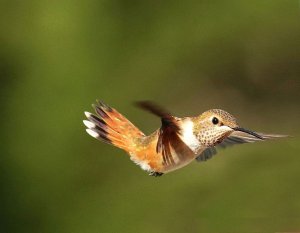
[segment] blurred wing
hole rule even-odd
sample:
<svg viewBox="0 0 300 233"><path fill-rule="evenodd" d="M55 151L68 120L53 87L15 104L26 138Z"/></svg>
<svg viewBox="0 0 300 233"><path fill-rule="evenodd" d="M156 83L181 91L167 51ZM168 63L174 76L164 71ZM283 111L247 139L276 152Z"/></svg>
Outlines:
<svg viewBox="0 0 300 233"><path fill-rule="evenodd" d="M271 139L275 139L280 138L287 137L287 135L280 135L270 134L256 133L262 137L262 139L258 138L246 133L238 131L234 131L231 135L226 138L220 143L213 147L210 147L204 150L196 159L199 162L205 161L211 158L216 154L217 154L217 149L221 148L225 148L238 144L251 143L259 141L263 141Z"/></svg>
<svg viewBox="0 0 300 233"><path fill-rule="evenodd" d="M178 156L191 155L193 154L193 151L181 140L180 136L180 129L179 125L180 119L172 116L168 111L150 101L143 101L141 102L137 102L137 105L141 108L148 111L157 116L161 118L162 125L161 126L158 133L158 140L156 148L156 152L162 154L164 165L171 165L175 163L172 154L172 148Z"/></svg>

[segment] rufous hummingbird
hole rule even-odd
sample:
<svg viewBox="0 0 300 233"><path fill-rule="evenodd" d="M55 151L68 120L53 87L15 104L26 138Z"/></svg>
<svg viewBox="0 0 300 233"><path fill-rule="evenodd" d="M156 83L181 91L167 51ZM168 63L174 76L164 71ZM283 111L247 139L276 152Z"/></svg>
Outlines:
<svg viewBox="0 0 300 233"><path fill-rule="evenodd" d="M97 139L122 149L128 153L131 160L152 176L159 176L185 166L194 160L200 162L208 160L217 153L216 148L224 148L231 145L261 141L276 138L284 137L287 135L281 135L257 133L240 127L234 117L226 111L219 109L213 109L206 111L200 115L195 117L186 117L180 118L173 116L167 111L149 101L137 102L138 106L160 117L161 119L161 127L151 134L147 136L116 110L99 101L93 105L96 114L85 112L87 119L83 121L87 128L86 130L88 134Z"/></svg>

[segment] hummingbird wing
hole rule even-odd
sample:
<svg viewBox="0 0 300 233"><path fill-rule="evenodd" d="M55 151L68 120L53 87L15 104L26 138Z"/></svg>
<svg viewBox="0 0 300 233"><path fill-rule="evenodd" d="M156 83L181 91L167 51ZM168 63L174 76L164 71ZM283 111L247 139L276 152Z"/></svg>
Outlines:
<svg viewBox="0 0 300 233"><path fill-rule="evenodd" d="M170 165L175 164L172 154L172 149L176 153L179 158L183 156L194 155L193 151L181 140L180 136L180 130L179 124L181 119L173 116L166 110L150 101L141 101L137 102L137 106L161 118L162 124L158 132L158 140L156 148L156 152L162 154L164 165Z"/></svg>
<svg viewBox="0 0 300 233"><path fill-rule="evenodd" d="M261 138L258 138L247 133L238 131L235 131L232 133L220 143L213 147L210 147L204 150L201 154L196 157L196 161L200 162L205 161L211 158L216 154L217 154L217 149L221 148L222 149L238 144L250 143L272 139L287 137L289 136L285 135L269 134L259 133L255 133L261 136Z"/></svg>

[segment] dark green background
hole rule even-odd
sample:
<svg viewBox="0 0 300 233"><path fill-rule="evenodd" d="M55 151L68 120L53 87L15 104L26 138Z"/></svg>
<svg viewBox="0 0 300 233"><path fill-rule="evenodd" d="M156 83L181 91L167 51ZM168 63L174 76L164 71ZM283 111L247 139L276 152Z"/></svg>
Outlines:
<svg viewBox="0 0 300 233"><path fill-rule="evenodd" d="M101 1L92 0L56 1L33 0L21 1L15 0L5 1L0 2L0 92L1 114L0 181L1 185L0 202L0 233L47 233L146 232L277 232L300 231L300 146L299 142L300 96L300 17L299 0L258 0L138 1L113 0ZM123 151L98 142L86 134L82 122L85 110L92 111L91 105L98 98L117 109L148 134L160 126L159 119L135 108L132 103L137 100L153 100L167 107L177 116L195 115L211 108L222 108L236 116L242 126L262 132L290 134L293 138L269 142L238 146L223 151L209 162L200 164L194 163L182 169L159 178L150 177L132 162Z"/></svg>

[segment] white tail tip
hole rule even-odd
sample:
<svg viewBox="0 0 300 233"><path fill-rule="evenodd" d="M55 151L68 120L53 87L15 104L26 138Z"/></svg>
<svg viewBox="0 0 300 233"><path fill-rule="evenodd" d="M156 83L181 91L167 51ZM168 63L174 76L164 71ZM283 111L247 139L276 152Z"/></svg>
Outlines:
<svg viewBox="0 0 300 233"><path fill-rule="evenodd" d="M88 128L91 129L96 127L97 126L93 123L87 120L83 120L84 125Z"/></svg>
<svg viewBox="0 0 300 233"><path fill-rule="evenodd" d="M88 119L92 114L88 112L84 112L84 114L85 114Z"/></svg>
<svg viewBox="0 0 300 233"><path fill-rule="evenodd" d="M100 135L96 132L90 129L86 129L86 132L91 136L95 138L98 138L99 136Z"/></svg>

